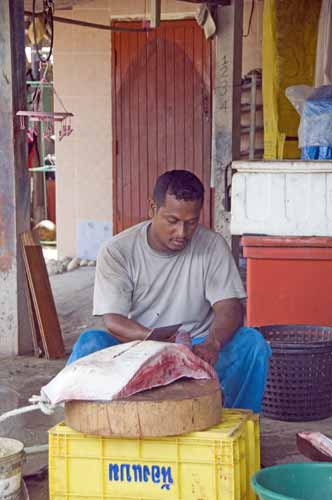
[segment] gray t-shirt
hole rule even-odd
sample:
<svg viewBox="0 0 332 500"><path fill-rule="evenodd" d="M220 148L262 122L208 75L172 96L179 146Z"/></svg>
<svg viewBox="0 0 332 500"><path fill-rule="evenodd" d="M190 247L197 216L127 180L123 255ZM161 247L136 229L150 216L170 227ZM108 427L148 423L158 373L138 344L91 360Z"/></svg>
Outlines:
<svg viewBox="0 0 332 500"><path fill-rule="evenodd" d="M164 326L182 323L182 329L190 332L192 337L204 336L208 334L213 318L212 305L221 300L232 298L245 298L245 292L236 266L228 246L222 236L199 224L192 239L180 253L161 253L152 249L148 243L147 232L150 221L146 221L128 229L117 235L100 250L97 261L94 295L94 315L119 314L134 320L148 328Z"/></svg>

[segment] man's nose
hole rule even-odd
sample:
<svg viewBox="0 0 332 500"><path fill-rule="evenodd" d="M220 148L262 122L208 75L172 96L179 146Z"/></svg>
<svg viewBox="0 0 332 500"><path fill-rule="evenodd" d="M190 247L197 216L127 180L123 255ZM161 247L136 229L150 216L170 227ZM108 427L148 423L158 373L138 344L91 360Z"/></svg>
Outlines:
<svg viewBox="0 0 332 500"><path fill-rule="evenodd" d="M177 225L177 237L180 238L185 238L186 236L186 227L184 222L179 222Z"/></svg>

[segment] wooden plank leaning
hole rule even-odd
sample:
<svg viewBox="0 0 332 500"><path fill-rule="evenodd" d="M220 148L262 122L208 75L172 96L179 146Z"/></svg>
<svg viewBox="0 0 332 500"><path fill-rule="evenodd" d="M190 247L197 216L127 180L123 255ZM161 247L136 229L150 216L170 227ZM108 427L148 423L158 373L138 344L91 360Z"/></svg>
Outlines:
<svg viewBox="0 0 332 500"><path fill-rule="evenodd" d="M41 339L41 345L47 359L53 359L65 357L64 345L60 326L52 291L42 250L37 238L29 230L20 234L23 251L23 256L28 285L32 300L31 306L32 318L35 313L37 328L35 328L36 335L33 343L38 346Z"/></svg>

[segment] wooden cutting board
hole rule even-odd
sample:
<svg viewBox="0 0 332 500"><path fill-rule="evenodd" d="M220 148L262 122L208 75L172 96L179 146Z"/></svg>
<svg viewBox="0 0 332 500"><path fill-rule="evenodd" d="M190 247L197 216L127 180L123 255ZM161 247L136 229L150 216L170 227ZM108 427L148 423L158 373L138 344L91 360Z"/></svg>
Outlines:
<svg viewBox="0 0 332 500"><path fill-rule="evenodd" d="M80 432L104 436L123 437L156 437L178 435L194 431L204 430L218 424L221 418L222 402L220 387L218 382L213 380L188 380L175 382L167 386L154 389L137 394L125 399L108 402L72 401L65 403L65 419L66 425Z"/></svg>

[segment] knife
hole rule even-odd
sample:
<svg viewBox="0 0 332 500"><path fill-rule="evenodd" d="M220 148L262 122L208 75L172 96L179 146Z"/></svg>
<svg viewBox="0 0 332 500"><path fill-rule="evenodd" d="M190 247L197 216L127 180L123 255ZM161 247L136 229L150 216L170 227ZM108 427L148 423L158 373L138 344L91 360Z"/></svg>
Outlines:
<svg viewBox="0 0 332 500"><path fill-rule="evenodd" d="M145 339L145 340L166 341L168 340L176 334L179 329L182 325L183 324L177 324L173 325L153 328L146 338Z"/></svg>

